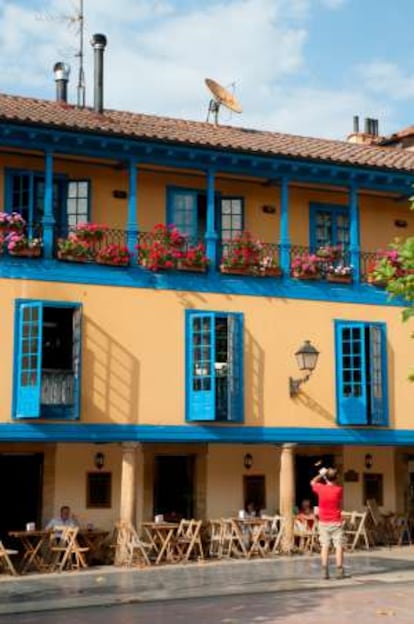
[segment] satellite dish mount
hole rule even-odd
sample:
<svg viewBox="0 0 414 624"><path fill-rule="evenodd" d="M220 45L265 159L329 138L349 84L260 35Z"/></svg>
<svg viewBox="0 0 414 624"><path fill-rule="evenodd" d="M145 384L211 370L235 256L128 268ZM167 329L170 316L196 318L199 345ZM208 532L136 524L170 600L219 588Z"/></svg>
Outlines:
<svg viewBox="0 0 414 624"><path fill-rule="evenodd" d="M208 110L206 122L210 122L210 116L214 114L214 124L218 126L218 118L221 105L236 113L242 113L242 108L241 106L233 94L232 94L218 83L212 79L206 78L205 83L207 87L213 96L210 100Z"/></svg>

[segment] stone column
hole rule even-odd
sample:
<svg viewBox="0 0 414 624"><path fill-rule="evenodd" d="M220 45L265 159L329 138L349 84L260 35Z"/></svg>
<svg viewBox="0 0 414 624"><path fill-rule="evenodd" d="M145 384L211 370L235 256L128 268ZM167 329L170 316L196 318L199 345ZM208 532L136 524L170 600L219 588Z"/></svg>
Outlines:
<svg viewBox="0 0 414 624"><path fill-rule="evenodd" d="M135 526L136 502L136 480L137 458L137 453L138 443L122 443L122 450L121 486L120 499L120 511L119 515L120 523L129 523ZM124 563L126 556L126 545L123 537L122 528L118 533L118 539L115 557L115 565L121 565Z"/></svg>
<svg viewBox="0 0 414 624"><path fill-rule="evenodd" d="M285 518L284 527L284 531L282 541L282 551L287 553L291 552L293 545L293 510L295 502L295 482L294 459L294 450L296 445L291 443L282 445L280 464L280 514Z"/></svg>

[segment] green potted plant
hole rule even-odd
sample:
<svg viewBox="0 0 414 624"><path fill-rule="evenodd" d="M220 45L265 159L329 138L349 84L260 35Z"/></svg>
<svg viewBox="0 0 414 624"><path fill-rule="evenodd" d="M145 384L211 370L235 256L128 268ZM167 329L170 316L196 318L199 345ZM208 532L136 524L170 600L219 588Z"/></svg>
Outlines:
<svg viewBox="0 0 414 624"><path fill-rule="evenodd" d="M81 240L93 242L97 242L101 241L104 237L108 230L108 226L100 224L83 222L76 225L73 232L78 240Z"/></svg>
<svg viewBox="0 0 414 624"><path fill-rule="evenodd" d="M353 278L352 274L353 270L353 267L349 265L339 264L335 266L331 265L329 266L326 273L326 277L327 281L331 282L340 283L351 283Z"/></svg>
<svg viewBox="0 0 414 624"><path fill-rule="evenodd" d="M291 273L293 278L303 280L318 280L321 278L320 259L317 255L306 252L302 252L294 256L291 265Z"/></svg>
<svg viewBox="0 0 414 624"><path fill-rule="evenodd" d="M239 274L258 274L260 265L260 259L262 252L262 245L259 240L254 239L250 232L244 230L239 236L228 242L225 248L225 252L222 258L220 269L222 273Z"/></svg>
<svg viewBox="0 0 414 624"><path fill-rule="evenodd" d="M42 250L42 240L39 238L34 238L30 239L18 231L11 231L4 240L4 243L7 247L8 253L13 256L28 257L40 257Z"/></svg>
<svg viewBox="0 0 414 624"><path fill-rule="evenodd" d="M176 227L172 225L157 224L153 229L151 233L145 235L137 246L138 256L138 263L144 267L152 271L169 270L176 269L179 261L182 258L186 240Z"/></svg>
<svg viewBox="0 0 414 624"><path fill-rule="evenodd" d="M98 251L95 258L97 263L109 265L114 266L128 266L130 261L130 253L127 247L122 245L113 244L107 245Z"/></svg>
<svg viewBox="0 0 414 624"><path fill-rule="evenodd" d="M90 242L78 239L75 234L69 234L68 238L62 239L58 239L57 248L58 249L57 254L58 259L63 260L77 262L87 262L93 260L96 255Z"/></svg>
<svg viewBox="0 0 414 624"><path fill-rule="evenodd" d="M209 261L206 255L206 252L204 244L200 243L194 246L189 246L186 251L182 252L182 256L178 261L178 269L181 270L188 271L205 272L208 267Z"/></svg>
<svg viewBox="0 0 414 624"><path fill-rule="evenodd" d="M370 284L382 287L386 286L389 280L395 277L402 277L405 275L405 271L402 260L399 256L397 249L390 249L386 250L379 250L376 252L374 260L369 264L368 269L367 280Z"/></svg>

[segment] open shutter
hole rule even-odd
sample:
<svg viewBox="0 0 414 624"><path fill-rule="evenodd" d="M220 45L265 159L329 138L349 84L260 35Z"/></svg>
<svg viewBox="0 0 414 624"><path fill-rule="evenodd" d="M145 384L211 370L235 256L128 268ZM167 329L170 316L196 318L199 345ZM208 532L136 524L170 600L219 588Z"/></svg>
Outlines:
<svg viewBox="0 0 414 624"><path fill-rule="evenodd" d="M197 237L198 228L197 207L197 194L195 191L170 189L167 210L167 221L169 225L175 225L181 233L194 241Z"/></svg>
<svg viewBox="0 0 414 624"><path fill-rule="evenodd" d="M387 425L388 419L386 396L386 373L385 369L386 346L383 333L380 326L376 325L369 325L369 332L370 373L370 394L371 416L371 424L384 426Z"/></svg>
<svg viewBox="0 0 414 624"><path fill-rule="evenodd" d="M238 422L242 422L244 418L243 381L243 314L229 314L228 317L228 419L229 421Z"/></svg>
<svg viewBox="0 0 414 624"><path fill-rule="evenodd" d="M81 371L81 307L74 308L73 317L73 379L74 383L73 394L73 417L78 418L80 411L80 393Z"/></svg>
<svg viewBox="0 0 414 624"><path fill-rule="evenodd" d="M214 368L215 356L215 313L196 313L188 312L186 318L187 322L186 343L187 360L186 365L186 378L187 382L186 390L187 421L215 421L215 372Z"/></svg>
<svg viewBox="0 0 414 624"><path fill-rule="evenodd" d="M336 344L337 362L336 366L337 388L337 411L339 424L348 425L357 425L368 424L367 407L366 361L365 352L365 328L363 323L336 323Z"/></svg>
<svg viewBox="0 0 414 624"><path fill-rule="evenodd" d="M40 414L41 396L42 338L43 307L41 303L26 303L20 305L18 312L17 376L15 390L16 418L39 418Z"/></svg>

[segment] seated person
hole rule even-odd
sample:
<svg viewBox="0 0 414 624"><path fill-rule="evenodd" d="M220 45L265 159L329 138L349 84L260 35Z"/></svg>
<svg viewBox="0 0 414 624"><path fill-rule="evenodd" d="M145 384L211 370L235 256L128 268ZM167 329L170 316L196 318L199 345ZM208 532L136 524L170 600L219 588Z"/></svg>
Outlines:
<svg viewBox="0 0 414 624"><path fill-rule="evenodd" d="M254 503L252 502L248 502L246 506L246 516L249 517L256 517L257 513L256 507Z"/></svg>
<svg viewBox="0 0 414 624"><path fill-rule="evenodd" d="M61 526L78 527L79 524L76 518L71 512L70 507L64 504L60 509L60 516L54 517L47 523L46 528L47 530L52 529L56 526Z"/></svg>
<svg viewBox="0 0 414 624"><path fill-rule="evenodd" d="M304 499L301 504L300 508L296 516L296 518L305 525L308 529L312 529L315 523L315 515L311 503L310 499Z"/></svg>

